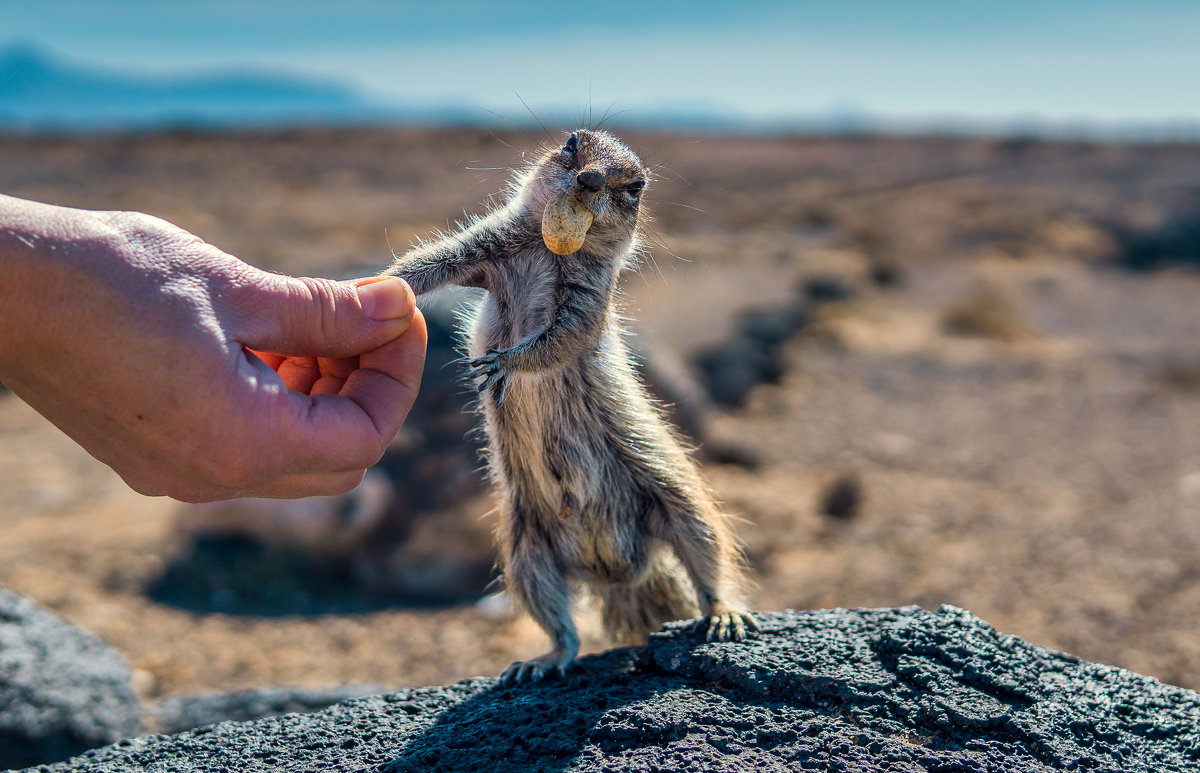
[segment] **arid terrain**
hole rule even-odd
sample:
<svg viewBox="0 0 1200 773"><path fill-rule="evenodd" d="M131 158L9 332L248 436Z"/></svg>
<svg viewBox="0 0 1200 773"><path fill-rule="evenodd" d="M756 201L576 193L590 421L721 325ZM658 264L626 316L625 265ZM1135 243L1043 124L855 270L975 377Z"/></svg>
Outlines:
<svg viewBox="0 0 1200 773"><path fill-rule="evenodd" d="M755 609L955 604L969 609L1008 634L1200 690L1200 145L1100 145L1025 139L745 137L637 133L625 137L654 167L649 261L626 281L626 308L641 330L713 376L714 346L737 353L749 319L793 322L774 337L759 384L712 410L701 443L713 487L737 517L755 582ZM205 565L178 526L182 505L139 496L11 394L0 394L0 582L97 633L130 659L145 698L264 685L378 684L387 687L438 684L500 671L510 660L542 652L545 636L527 619L481 603L486 575L453 599L362 591L331 570L327 587L292 592L261 553L231 550ZM501 190L511 168L547 137L514 131L296 129L291 131L213 134L182 132L91 137L0 136L0 192L83 208L138 209L164 217L256 265L295 274L365 273ZM487 554L489 496L483 486L415 529L411 566L437 573L440 552L451 562L469 549ZM279 606L237 604L238 588L171 586L183 565L223 573L236 563L260 589L282 582ZM583 624L590 649L604 647L594 620Z"/></svg>

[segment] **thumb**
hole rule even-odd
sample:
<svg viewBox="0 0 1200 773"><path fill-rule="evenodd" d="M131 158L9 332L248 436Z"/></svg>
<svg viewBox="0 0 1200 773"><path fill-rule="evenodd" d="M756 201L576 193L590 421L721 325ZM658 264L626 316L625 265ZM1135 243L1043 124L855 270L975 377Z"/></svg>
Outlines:
<svg viewBox="0 0 1200 773"><path fill-rule="evenodd" d="M248 284L239 289L233 301L240 323L237 332L238 342L252 349L288 356L350 357L378 348L404 333L412 322L416 307L414 294L407 284L397 277L374 277L343 281L315 278L299 278L264 273L262 282Z"/></svg>

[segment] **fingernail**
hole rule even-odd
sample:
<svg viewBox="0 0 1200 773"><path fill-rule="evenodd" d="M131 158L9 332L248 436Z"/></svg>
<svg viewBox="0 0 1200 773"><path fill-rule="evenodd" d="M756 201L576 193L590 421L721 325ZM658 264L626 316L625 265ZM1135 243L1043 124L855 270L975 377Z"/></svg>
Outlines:
<svg viewBox="0 0 1200 773"><path fill-rule="evenodd" d="M397 277L373 277L362 281L357 286L357 293L365 315L374 321L388 321L411 316L414 306L413 295L405 282Z"/></svg>

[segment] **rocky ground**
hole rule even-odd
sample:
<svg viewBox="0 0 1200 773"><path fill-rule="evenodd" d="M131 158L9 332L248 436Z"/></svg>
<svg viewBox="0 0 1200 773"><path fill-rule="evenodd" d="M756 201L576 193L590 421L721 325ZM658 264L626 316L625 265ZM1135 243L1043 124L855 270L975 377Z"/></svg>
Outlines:
<svg viewBox="0 0 1200 773"><path fill-rule="evenodd" d="M1194 769L1200 757L1200 695L1119 669L1093 664L1000 635L977 618L951 606L933 612L910 607L894 610L764 613L761 634L744 643L703 643L682 624L673 624L646 647L620 649L583 659L565 678L534 685L503 686L491 677L349 701L321 712L202 727L190 732L125 741L40 771L44 773L241 770L417 771L758 771L809 770L902 773L929 771L1160 773Z"/></svg>
<svg viewBox="0 0 1200 773"><path fill-rule="evenodd" d="M716 137L643 134L627 137L653 165L651 259L627 284L627 306L639 327L702 371L716 347L767 327L778 332L746 368L763 384L722 393L702 439L708 475L739 523L757 586L752 601L759 609L955 604L1026 640L1200 689L1200 287L1196 179L1200 179L1200 147L945 139ZM533 624L482 598L488 561L488 493L464 483L459 496L425 501L403 543L404 593L290 553L234 543L192 543L180 529L180 506L138 496L10 394L0 399L0 582L93 631L128 657L144 699L271 684L421 686L498 673L510 660L540 652L545 639ZM80 207L140 209L165 217L255 264L292 273L338 274L371 267L500 190L508 169L543 136L450 130L297 131L235 134L163 133L95 138L0 136L0 192ZM417 459L433 428L408 437L407 460ZM605 646L584 610L585 641L592 650ZM454 593L436 593L461 576Z"/></svg>

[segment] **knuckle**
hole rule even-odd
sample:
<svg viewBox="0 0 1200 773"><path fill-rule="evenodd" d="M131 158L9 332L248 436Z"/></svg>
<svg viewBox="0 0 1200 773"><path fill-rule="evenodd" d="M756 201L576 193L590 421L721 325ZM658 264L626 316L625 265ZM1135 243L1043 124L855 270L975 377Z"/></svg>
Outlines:
<svg viewBox="0 0 1200 773"><path fill-rule="evenodd" d="M181 502L194 504L213 500L216 496L210 487L204 486L185 476L176 474L159 474L152 480L132 477L123 475L122 478L129 487L143 496L164 497Z"/></svg>
<svg viewBox="0 0 1200 773"><path fill-rule="evenodd" d="M176 472L163 472L152 476L137 476L121 474L123 481L134 491L144 496L153 497L164 497L180 502L192 504L212 501L222 498L222 490L208 482L197 480L194 476Z"/></svg>
<svg viewBox="0 0 1200 773"><path fill-rule="evenodd" d="M233 268L228 275L226 285L222 290L222 299L235 313L247 319L256 319L264 316L263 297L264 290L270 288L272 283L279 280L272 275L246 264L240 264Z"/></svg>
<svg viewBox="0 0 1200 773"><path fill-rule="evenodd" d="M135 211L117 210L119 211L109 211L101 213L102 217L111 225L127 233L134 234L145 234L159 230L165 225L169 225L165 220L143 212Z"/></svg>
<svg viewBox="0 0 1200 773"><path fill-rule="evenodd" d="M183 503L196 504L213 501L220 498L211 491L192 485L180 482L169 484L158 494Z"/></svg>
<svg viewBox="0 0 1200 773"><path fill-rule="evenodd" d="M131 474L121 472L120 476L127 486L137 493L144 496L153 497L166 496L174 498L169 484L162 484Z"/></svg>
<svg viewBox="0 0 1200 773"><path fill-rule="evenodd" d="M321 335L327 340L332 340L338 332L337 317L339 299L343 292L339 283L333 280L325 278L306 277L298 279L302 286L306 289L311 306L311 313L316 322Z"/></svg>
<svg viewBox="0 0 1200 773"><path fill-rule="evenodd" d="M105 213L108 224L122 234L131 242L140 245L153 246L169 243L184 245L201 245L206 243L199 237L168 221L153 215L136 211L115 211Z"/></svg>
<svg viewBox="0 0 1200 773"><path fill-rule="evenodd" d="M356 473L361 477L367 469L374 466L380 462L386 452L388 446L388 442L381 438L364 445L357 454L354 455L354 459L351 463L363 468Z"/></svg>
<svg viewBox="0 0 1200 773"><path fill-rule="evenodd" d="M364 469L347 473L330 481L327 491L323 493L329 496L344 494L352 490L361 483L366 472L365 467Z"/></svg>

